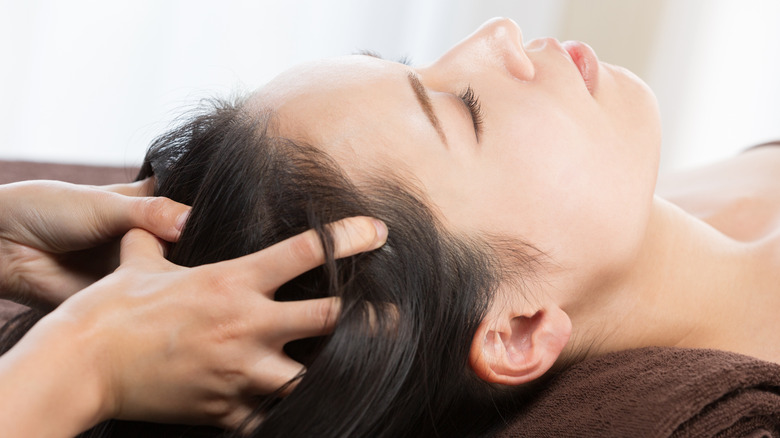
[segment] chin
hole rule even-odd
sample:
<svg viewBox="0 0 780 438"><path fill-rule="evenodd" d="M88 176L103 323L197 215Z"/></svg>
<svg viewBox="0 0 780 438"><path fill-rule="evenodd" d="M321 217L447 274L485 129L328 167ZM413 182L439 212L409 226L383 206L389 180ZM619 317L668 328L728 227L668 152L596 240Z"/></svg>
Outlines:
<svg viewBox="0 0 780 438"><path fill-rule="evenodd" d="M639 77L631 71L624 67L606 63L601 63L602 67L611 75L615 83L620 89L619 93L629 93L632 97L636 97L645 100L650 101L656 112L658 111L658 106L656 96L649 86Z"/></svg>
<svg viewBox="0 0 780 438"><path fill-rule="evenodd" d="M634 140L627 142L633 144L641 144L642 160L645 166L654 165L653 172L657 172L660 159L661 135L661 121L658 103L655 93L643 80L626 68L605 63L601 63L608 72L612 79L611 83L602 90L601 101L612 107L610 112L617 117L617 123L623 125L624 138ZM635 147L634 153L638 152Z"/></svg>

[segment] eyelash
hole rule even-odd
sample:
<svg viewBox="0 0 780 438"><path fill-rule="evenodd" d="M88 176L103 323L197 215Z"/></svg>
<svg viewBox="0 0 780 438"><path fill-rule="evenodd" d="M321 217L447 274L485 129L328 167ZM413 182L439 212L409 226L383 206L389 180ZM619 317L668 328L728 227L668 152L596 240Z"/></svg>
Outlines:
<svg viewBox="0 0 780 438"><path fill-rule="evenodd" d="M482 111L480 102L478 97L471 86L467 86L466 90L459 94L459 98L465 103L469 110L473 119L474 129L478 137L480 133L481 135L484 118L484 112ZM408 66L412 66L413 64L412 60L409 56L405 55L397 60L398 63Z"/></svg>
<svg viewBox="0 0 780 438"><path fill-rule="evenodd" d="M478 97L471 86L467 86L466 90L459 94L459 98L463 101L470 111L474 127L477 137L481 134L483 125L484 115ZM409 56L404 55L395 62L411 67L413 64L412 60ZM360 50L356 54L375 57L381 59L383 58L376 52L369 50Z"/></svg>
<svg viewBox="0 0 780 438"><path fill-rule="evenodd" d="M481 132L484 118L484 114L481 108L481 104L472 87L468 86L464 92L459 95L460 99L466 104L471 114L473 120L474 128L478 136Z"/></svg>

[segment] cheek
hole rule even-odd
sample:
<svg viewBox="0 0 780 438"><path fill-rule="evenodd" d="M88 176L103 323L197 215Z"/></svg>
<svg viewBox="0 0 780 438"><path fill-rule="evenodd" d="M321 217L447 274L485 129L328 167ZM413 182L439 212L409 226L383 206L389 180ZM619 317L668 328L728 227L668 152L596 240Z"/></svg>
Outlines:
<svg viewBox="0 0 780 438"><path fill-rule="evenodd" d="M557 126L550 124L551 129L525 133L525 141L518 142L489 167L494 171L480 177L493 188L481 200L480 211L499 211L490 221L495 230L518 235L547 253L562 266L578 267L587 265L591 268L603 270L629 259L635 255L646 225L652 197L655 164L639 163L629 154L618 154L611 150L617 146L613 135L609 135L606 129L593 129L597 124L574 130L572 121L563 119ZM501 207L491 210L490 204ZM644 175L639 171L644 168Z"/></svg>
<svg viewBox="0 0 780 438"><path fill-rule="evenodd" d="M656 97L645 83L631 72L623 68L605 64L602 70L604 74L603 86L597 95L598 103L607 123L612 126L615 138L619 139L618 151L628 152L650 165L657 160L660 152L661 136L660 116Z"/></svg>

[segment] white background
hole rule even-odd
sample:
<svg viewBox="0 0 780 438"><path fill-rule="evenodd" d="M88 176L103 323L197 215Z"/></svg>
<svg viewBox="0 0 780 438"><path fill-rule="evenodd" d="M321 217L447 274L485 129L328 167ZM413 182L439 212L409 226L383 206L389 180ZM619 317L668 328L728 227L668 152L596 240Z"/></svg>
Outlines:
<svg viewBox="0 0 780 438"><path fill-rule="evenodd" d="M138 166L149 141L164 130L175 116L202 98L254 89L288 67L302 61L372 49L390 58L408 55L418 64L429 62L492 16L505 15L520 23L526 40L540 36L585 40L592 45L602 60L631 68L655 90L660 103L665 135L662 169L670 170L708 162L736 153L749 144L780 138L780 0L510 0L415 0L161 1L153 0L107 1L0 0L0 159L7 159Z"/></svg>

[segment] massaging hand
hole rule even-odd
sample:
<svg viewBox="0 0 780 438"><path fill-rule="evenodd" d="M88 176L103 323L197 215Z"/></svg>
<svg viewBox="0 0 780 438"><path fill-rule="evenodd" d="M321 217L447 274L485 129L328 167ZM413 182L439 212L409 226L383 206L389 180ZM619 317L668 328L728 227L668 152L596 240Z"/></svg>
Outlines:
<svg viewBox="0 0 780 438"><path fill-rule="evenodd" d="M256 253L233 260L192 268L174 265L163 258L163 246L159 240L143 230L131 230L122 240L121 263L117 271L71 297L36 325L15 349L34 343L49 353L48 362L57 364L58 382L78 382L76 392L93 398L81 412L92 412L81 423L82 429L109 417L167 422L207 423L236 428L250 412L250 395L271 393L299 373L302 367L281 352L283 345L291 340L325 334L332 330L338 311L338 301L330 298L295 302L273 302L274 291L284 283L324 262L323 251L314 231L309 231ZM333 225L337 258L377 248L385 242L387 231L383 224L364 218L352 218ZM78 358L62 359L56 355L62 348L56 341L68 338L69 349L80 353ZM47 400L73 400L47 394L38 398Z"/></svg>
<svg viewBox="0 0 780 438"><path fill-rule="evenodd" d="M151 197L153 181L149 179L141 182L100 187L84 186L52 181L33 181L0 186L0 298L20 300L46 308L54 307L71 295L96 281L115 269L118 262L116 243L123 234L132 228L143 228L168 241L175 241L179 235L182 215L190 208L162 197Z"/></svg>

